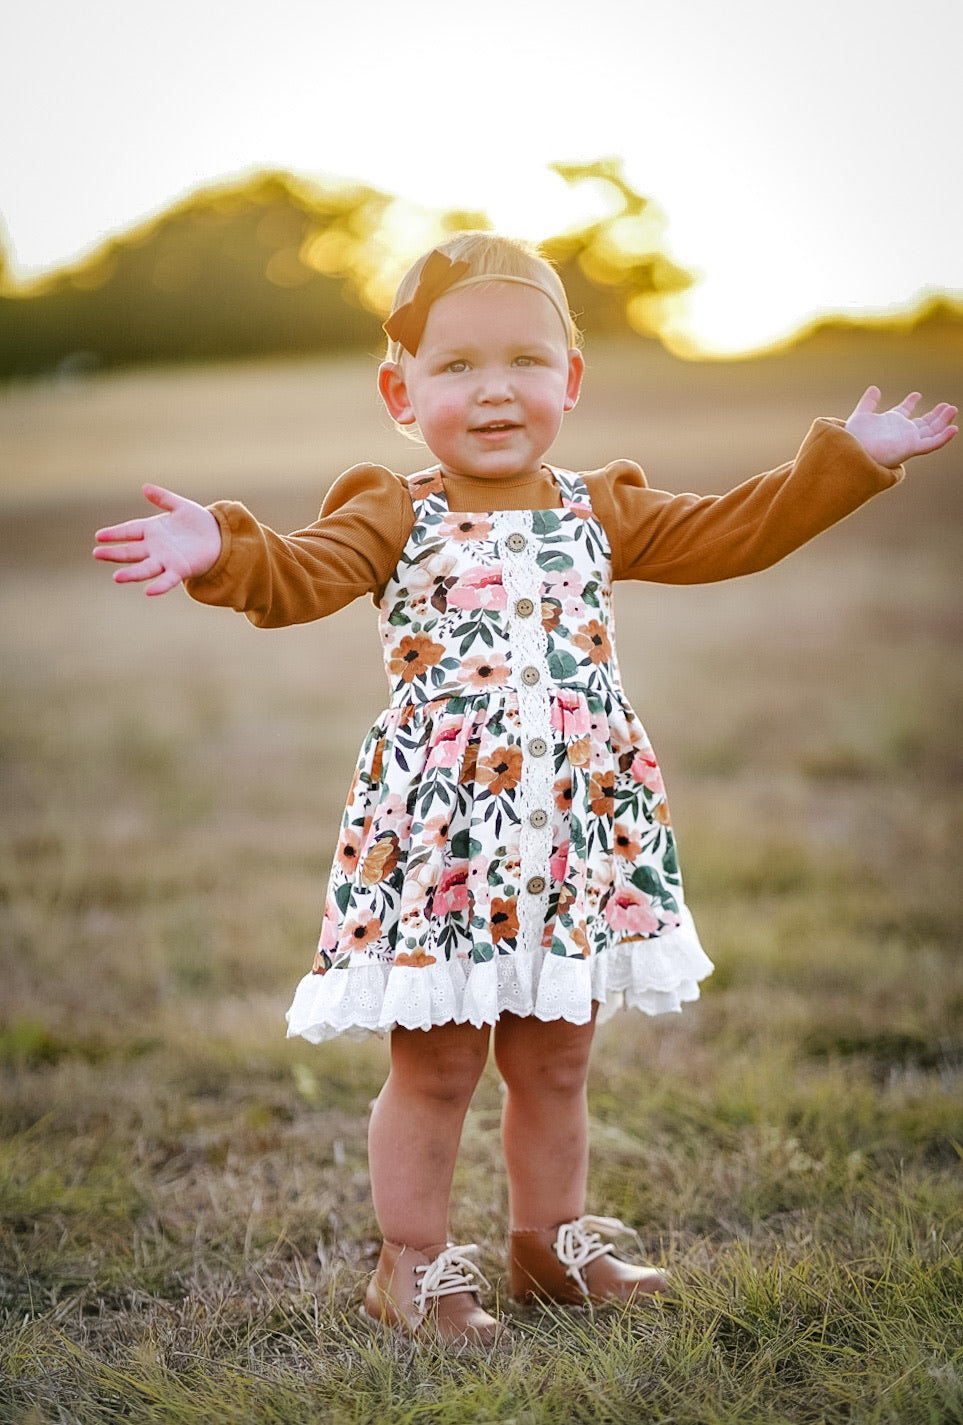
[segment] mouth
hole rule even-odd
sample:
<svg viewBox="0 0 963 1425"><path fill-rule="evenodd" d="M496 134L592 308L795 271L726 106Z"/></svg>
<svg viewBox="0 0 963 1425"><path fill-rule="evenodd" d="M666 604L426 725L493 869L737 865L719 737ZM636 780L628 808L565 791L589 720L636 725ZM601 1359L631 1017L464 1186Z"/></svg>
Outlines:
<svg viewBox="0 0 963 1425"><path fill-rule="evenodd" d="M472 433L481 434L503 434L520 428L519 423L508 421L493 421L484 424L475 426L470 428Z"/></svg>

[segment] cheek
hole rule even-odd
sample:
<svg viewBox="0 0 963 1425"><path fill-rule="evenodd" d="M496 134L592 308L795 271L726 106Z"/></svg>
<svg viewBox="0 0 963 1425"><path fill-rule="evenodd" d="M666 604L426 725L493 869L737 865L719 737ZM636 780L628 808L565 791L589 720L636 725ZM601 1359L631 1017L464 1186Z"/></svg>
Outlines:
<svg viewBox="0 0 963 1425"><path fill-rule="evenodd" d="M442 433L463 427L465 418L464 403L450 394L444 398L437 398L429 401L420 421L423 432L434 431Z"/></svg>

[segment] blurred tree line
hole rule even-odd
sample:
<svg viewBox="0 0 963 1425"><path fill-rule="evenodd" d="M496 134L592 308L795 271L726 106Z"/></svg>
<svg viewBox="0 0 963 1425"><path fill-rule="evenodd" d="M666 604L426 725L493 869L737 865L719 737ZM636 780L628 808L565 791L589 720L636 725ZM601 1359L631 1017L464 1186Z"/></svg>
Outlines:
<svg viewBox="0 0 963 1425"><path fill-rule="evenodd" d="M323 186L280 173L263 173L243 182L203 189L157 218L105 244L86 260L20 287L11 281L0 251L0 378L111 367L133 363L188 361L358 349L376 352L384 339L380 328L398 280L415 256L454 230L490 226L483 214L456 212L425 214L396 198L363 185ZM558 267L582 327L593 335L634 331L657 336L667 298L691 285L692 277L665 253L665 219L654 203L630 188L616 159L555 167L569 183L593 182L601 192L605 217L542 245Z"/></svg>

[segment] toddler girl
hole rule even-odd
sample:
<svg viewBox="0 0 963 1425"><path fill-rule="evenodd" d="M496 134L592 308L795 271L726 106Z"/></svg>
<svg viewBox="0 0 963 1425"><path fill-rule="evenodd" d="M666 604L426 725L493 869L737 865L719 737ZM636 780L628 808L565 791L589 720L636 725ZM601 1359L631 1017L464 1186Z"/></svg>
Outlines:
<svg viewBox="0 0 963 1425"><path fill-rule="evenodd" d="M153 485L144 494L165 513L99 531L97 557L125 565L113 577L161 595L183 581L194 599L243 611L257 626L274 627L321 617L368 592L379 607L391 704L366 738L344 813L313 970L297 986L287 1032L318 1042L336 1034L390 1033L390 1074L372 1110L369 1141L372 1195L384 1245L362 1309L372 1319L452 1345L489 1346L505 1339L499 1322L482 1308L471 1249L448 1243L449 1194L464 1115L492 1044L506 1090L503 1125L512 1231L511 1292L519 1300L625 1302L665 1290L659 1272L618 1259L604 1236L622 1224L584 1214L587 1159L586 1074L597 1010L623 1005L654 1014L681 1008L711 969L685 905L663 783L650 745L621 688L612 627L612 578L692 583L744 575L770 565L901 478L900 461L944 445L955 432L949 405L914 420L915 394L884 414L871 387L846 423L817 420L794 460L717 498L652 491L638 465L622 460L582 475L547 466L543 459L579 394L584 365L559 276L533 249L483 232L457 235L416 263L402 283L386 328L390 341L378 388L395 422L417 427L436 463L408 479L377 465L355 465L332 486L316 524L289 536L276 535L235 502L205 508Z"/></svg>

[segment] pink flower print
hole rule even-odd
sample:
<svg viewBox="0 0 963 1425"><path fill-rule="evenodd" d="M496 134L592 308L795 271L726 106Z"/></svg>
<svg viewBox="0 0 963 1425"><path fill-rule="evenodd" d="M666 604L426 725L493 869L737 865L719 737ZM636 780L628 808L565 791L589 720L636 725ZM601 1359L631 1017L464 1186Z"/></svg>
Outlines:
<svg viewBox="0 0 963 1425"><path fill-rule="evenodd" d="M578 738L591 731L593 721L585 700L561 692L553 702L551 710L551 726L566 740Z"/></svg>
<svg viewBox="0 0 963 1425"><path fill-rule="evenodd" d="M401 841L407 840L410 832L411 817L407 810L406 802L396 793L391 793L378 804L375 816L375 823L380 831L393 830Z"/></svg>
<svg viewBox="0 0 963 1425"><path fill-rule="evenodd" d="M433 903L433 912L437 917L461 912L468 908L470 899L468 884L468 876L469 866L468 862L462 862L445 870L435 892Z"/></svg>
<svg viewBox="0 0 963 1425"><path fill-rule="evenodd" d="M319 942L319 950L330 951L336 947L338 940L338 920L335 905L329 900L325 906L323 922Z"/></svg>
<svg viewBox="0 0 963 1425"><path fill-rule="evenodd" d="M570 843L566 841L555 850L550 860L550 874L553 882L564 882L568 863Z"/></svg>
<svg viewBox="0 0 963 1425"><path fill-rule="evenodd" d="M423 833L425 842L443 848L447 842L450 826L449 818L441 813L431 818L424 824Z"/></svg>
<svg viewBox="0 0 963 1425"><path fill-rule="evenodd" d="M481 854L472 857L468 869L468 884L473 893L477 893L477 889L487 883L489 859Z"/></svg>
<svg viewBox="0 0 963 1425"><path fill-rule="evenodd" d="M622 931L635 935L651 935L659 929L659 920L654 912L649 898L633 887L624 886L618 889L609 898L605 907L605 917L613 929Z"/></svg>
<svg viewBox="0 0 963 1425"><path fill-rule="evenodd" d="M565 509L572 512L582 519L587 519L592 517L592 510L591 506L583 502L579 501L570 500L563 497L562 504Z"/></svg>
<svg viewBox="0 0 963 1425"><path fill-rule="evenodd" d="M475 566L464 573L448 594L448 602L450 606L462 609L505 609L507 602L507 595L501 580L500 569L481 566Z"/></svg>
<svg viewBox="0 0 963 1425"><path fill-rule="evenodd" d="M490 535L492 528L491 522L477 515L461 513L453 514L449 512L442 520L437 530L441 536L463 542L470 540L483 540Z"/></svg>
<svg viewBox="0 0 963 1425"><path fill-rule="evenodd" d="M509 667L498 654L473 656L463 661L460 670L461 680L477 688L503 685L508 681L510 674Z"/></svg>
<svg viewBox="0 0 963 1425"><path fill-rule="evenodd" d="M555 571L546 571L544 578L546 588L552 597L562 600L581 597L584 587L583 580L573 568Z"/></svg>
<svg viewBox="0 0 963 1425"><path fill-rule="evenodd" d="M381 920L374 916L367 915L350 923L345 927L344 938L351 943L352 948L355 952L362 951L373 941L377 940L381 934Z"/></svg>
<svg viewBox="0 0 963 1425"><path fill-rule="evenodd" d="M664 785L661 773L651 748L643 748L635 756L631 765L631 774L635 780L645 786L647 790L657 794L664 793Z"/></svg>
<svg viewBox="0 0 963 1425"><path fill-rule="evenodd" d="M444 718L432 741L431 751L427 763L428 768L438 767L451 768L457 765L463 754L470 731L470 727L462 716Z"/></svg>

